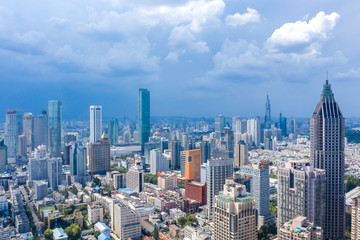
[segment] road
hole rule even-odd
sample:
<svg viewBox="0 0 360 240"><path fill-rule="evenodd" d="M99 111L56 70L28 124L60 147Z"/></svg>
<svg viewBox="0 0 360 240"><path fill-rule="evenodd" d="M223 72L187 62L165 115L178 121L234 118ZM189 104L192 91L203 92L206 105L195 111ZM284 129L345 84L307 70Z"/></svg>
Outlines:
<svg viewBox="0 0 360 240"><path fill-rule="evenodd" d="M41 236L41 227L42 223L38 218L34 211L33 206L34 206L32 202L33 201L29 201L27 193L24 187L25 186L20 186L20 189L23 195L26 202L26 205L30 208L32 215L35 226L36 226L39 237Z"/></svg>

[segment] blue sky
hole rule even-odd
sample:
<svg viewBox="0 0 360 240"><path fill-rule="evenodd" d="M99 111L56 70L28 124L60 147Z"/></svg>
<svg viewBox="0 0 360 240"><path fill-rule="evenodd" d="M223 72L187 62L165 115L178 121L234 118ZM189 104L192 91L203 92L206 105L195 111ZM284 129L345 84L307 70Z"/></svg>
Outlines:
<svg viewBox="0 0 360 240"><path fill-rule="evenodd" d="M212 116L217 115L250 117L264 114L266 93L270 95L273 116L278 116L279 112L288 117L310 117L318 99L328 69L330 82L345 117L360 117L360 109L357 104L360 100L360 53L359 43L360 39L360 15L353 9L360 9L360 2L353 0L343 3L339 1L275 1L201 0L197 1L134 0L22 1L0 1L0 63L1 78L0 111L5 114L7 108L21 109L37 114L47 106L47 99L62 99L64 118L88 119L90 104L103 105L103 115L107 118L113 116L129 116L135 118L137 111L137 88L148 88L151 92L151 115L162 116Z"/></svg>

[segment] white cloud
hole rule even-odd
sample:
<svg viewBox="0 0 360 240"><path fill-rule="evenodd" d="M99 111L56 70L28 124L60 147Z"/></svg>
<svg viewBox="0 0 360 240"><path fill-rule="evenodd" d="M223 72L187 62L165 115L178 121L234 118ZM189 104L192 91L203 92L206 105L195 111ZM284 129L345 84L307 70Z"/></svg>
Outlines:
<svg viewBox="0 0 360 240"><path fill-rule="evenodd" d="M275 30L271 36L267 41L267 45L271 51L296 51L300 49L305 49L308 51L316 53L317 49L316 50L317 45L312 45L315 43L322 42L328 39L331 32L334 28L336 24L340 17L336 12L326 15L322 10L313 18L308 21L298 21L294 23L287 23L283 25L279 28Z"/></svg>
<svg viewBox="0 0 360 240"><path fill-rule="evenodd" d="M251 8L247 8L247 12L243 14L237 13L236 13L233 15L228 15L225 20L227 25L234 27L245 25L249 23L253 23L260 22L260 15L257 10Z"/></svg>
<svg viewBox="0 0 360 240"><path fill-rule="evenodd" d="M351 68L349 71L345 72L341 72L337 73L334 75L334 79L353 79L355 78L360 79L360 67L356 68Z"/></svg>
<svg viewBox="0 0 360 240"><path fill-rule="evenodd" d="M183 49L189 49L199 53L209 52L209 49L207 46L206 42L200 41L196 41L196 39L194 35L190 30L188 26L178 26L173 29L170 34L168 42L170 48L174 49L178 48Z"/></svg>

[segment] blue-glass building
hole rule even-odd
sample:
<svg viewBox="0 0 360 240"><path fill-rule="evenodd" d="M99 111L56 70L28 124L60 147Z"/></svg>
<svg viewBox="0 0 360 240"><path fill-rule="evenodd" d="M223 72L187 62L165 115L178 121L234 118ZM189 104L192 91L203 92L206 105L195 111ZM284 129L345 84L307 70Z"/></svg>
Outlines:
<svg viewBox="0 0 360 240"><path fill-rule="evenodd" d="M62 102L57 100L52 100L48 101L48 123L49 139L48 137L50 156L53 157L61 157L61 132L62 110Z"/></svg>
<svg viewBox="0 0 360 240"><path fill-rule="evenodd" d="M141 145L141 151L144 152L144 144L149 141L150 133L150 92L146 89L139 89L138 102L139 106L138 107L138 117L139 137L139 142Z"/></svg>

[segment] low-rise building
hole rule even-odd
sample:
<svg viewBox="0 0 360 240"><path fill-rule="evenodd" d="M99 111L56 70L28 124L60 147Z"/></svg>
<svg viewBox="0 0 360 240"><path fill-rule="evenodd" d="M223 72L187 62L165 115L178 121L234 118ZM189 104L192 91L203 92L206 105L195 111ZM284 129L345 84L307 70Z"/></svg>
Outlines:
<svg viewBox="0 0 360 240"><path fill-rule="evenodd" d="M174 174L170 175L163 175L158 177L158 185L161 189L166 190L172 190L176 188L177 186L177 176Z"/></svg>
<svg viewBox="0 0 360 240"><path fill-rule="evenodd" d="M64 231L62 228L56 228L52 230L53 232L53 239L56 240L68 240L68 236Z"/></svg>
<svg viewBox="0 0 360 240"><path fill-rule="evenodd" d="M300 216L299 216L285 223L278 231L278 240L322 240L323 238L323 230L319 227L314 226L313 222L308 221L306 217Z"/></svg>
<svg viewBox="0 0 360 240"><path fill-rule="evenodd" d="M98 222L103 222L103 207L95 203L96 204L89 204L88 207L88 221L90 224L94 224Z"/></svg>

